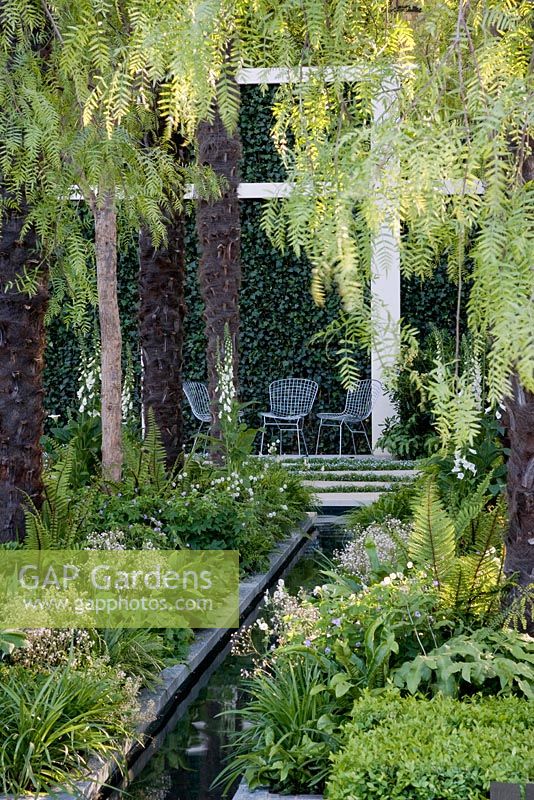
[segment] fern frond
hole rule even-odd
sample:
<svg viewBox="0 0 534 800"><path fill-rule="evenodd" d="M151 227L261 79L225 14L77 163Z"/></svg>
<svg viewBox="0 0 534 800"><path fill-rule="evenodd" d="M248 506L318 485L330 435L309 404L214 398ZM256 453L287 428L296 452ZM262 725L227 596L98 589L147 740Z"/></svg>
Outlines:
<svg viewBox="0 0 534 800"><path fill-rule="evenodd" d="M446 580L454 565L456 550L456 541L453 523L444 509L434 481L431 477L425 483L414 505L414 520L412 532L408 544L408 552L410 559L420 567L431 571L434 578L440 585Z"/></svg>

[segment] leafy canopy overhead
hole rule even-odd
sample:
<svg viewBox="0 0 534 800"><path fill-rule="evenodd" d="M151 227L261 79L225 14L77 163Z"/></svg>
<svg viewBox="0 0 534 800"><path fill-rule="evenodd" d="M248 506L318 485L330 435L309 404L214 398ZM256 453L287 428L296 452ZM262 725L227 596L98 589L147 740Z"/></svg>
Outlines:
<svg viewBox="0 0 534 800"><path fill-rule="evenodd" d="M360 79L350 86L341 78L325 84L320 70L315 80L282 86L277 94L275 138L295 190L292 198L267 212L266 224L276 241L307 250L314 265L316 299L333 280L338 284L349 312L357 315L363 306L370 273L370 239L385 222L396 232L402 224L402 268L407 275L430 277L442 253L448 256L450 277L472 280L468 320L473 331L491 341L489 363L489 397L496 402L507 393L510 373L516 372L525 386L534 389L534 182L534 47L533 42L534 8L530 2L428 0L421 4L421 13L394 12L385 2L309 2L277 5L259 4L258 18L272 31L273 58L281 63L323 66L356 63L362 65Z"/></svg>
<svg viewBox="0 0 534 800"><path fill-rule="evenodd" d="M442 255L447 255L451 280L470 283L469 323L477 341L490 341L488 393L494 403L508 394L510 373L517 372L524 386L534 388L533 244L534 240L533 73L534 59L533 42L534 6L527 0L424 0L406 12L398 3L379 0L216 0L187 4L185 13L175 1L154 5L139 0L134 41L139 47L129 66L142 59L143 68L163 81L162 108L170 125L183 124L173 109L180 107L181 76L187 71L185 50L192 42L201 63L208 52L213 58L206 91L216 91L225 121L231 127L237 116L237 97L225 78L239 66L294 68L295 80L276 89L274 104L276 122L272 133L294 191L290 198L270 204L263 224L278 245L306 252L313 266L313 292L319 303L332 283L338 286L349 314L356 318L355 329L368 327L367 293L371 272L371 239L385 223L401 241L404 273L429 278ZM229 38L232 42L231 60L220 57ZM352 77L339 67L358 66L358 75ZM317 68L302 81L301 67Z"/></svg>
<svg viewBox="0 0 534 800"><path fill-rule="evenodd" d="M0 149L1 203L4 208L22 208L26 216L25 229L34 225L47 258L52 250L57 259L52 262L51 280L54 288L51 313L65 305L67 321L82 323L87 305L96 302L93 245L89 244L73 193L95 210L104 196L112 195L124 230L137 230L142 223L150 228L156 244L165 237L164 214L182 206L184 181L196 182L201 194L218 191L217 181L204 170L194 167L184 168L176 157L172 141L159 138L161 123L157 110L158 94L154 79L139 62L129 83L123 78L132 68L140 10L135 3L92 0L45 2L38 0L5 0L0 9ZM182 89L184 96L180 111L184 124L195 127L202 104L195 94L195 87L185 75ZM21 276L21 288L31 289L32 275Z"/></svg>
<svg viewBox="0 0 534 800"><path fill-rule="evenodd" d="M8 113L2 116L0 170L14 192L24 181L27 192L48 190L46 203L36 203L33 216L43 236L60 238L71 249L77 238L58 231L58 215L50 211L50 196L66 199L68 184L119 186L130 218L144 216L157 228L157 195L173 168L165 147L141 151L135 146L146 127L156 126L154 99L168 135L174 129L191 142L199 118L210 118L214 96L228 128L236 124L239 102L232 76L239 66L296 68L297 80L279 87L274 96L274 140L295 190L290 198L268 205L263 223L276 243L307 253L313 266L313 290L318 303L332 284L338 285L348 314L360 321L352 327L361 332L367 325L372 238L385 223L399 240L402 229L402 268L407 275L430 277L441 255L447 255L451 279L470 282L469 323L477 341L490 343L488 396L495 403L508 393L510 374L517 373L523 385L534 390L534 182L534 95L533 4L527 0L424 0L409 11L382 0L157 0L58 0L47 4L31 0L7 0L2 6L0 97ZM299 81L299 68L310 66L318 70ZM335 67L358 66L357 77ZM64 213L61 224L68 228L73 218Z"/></svg>

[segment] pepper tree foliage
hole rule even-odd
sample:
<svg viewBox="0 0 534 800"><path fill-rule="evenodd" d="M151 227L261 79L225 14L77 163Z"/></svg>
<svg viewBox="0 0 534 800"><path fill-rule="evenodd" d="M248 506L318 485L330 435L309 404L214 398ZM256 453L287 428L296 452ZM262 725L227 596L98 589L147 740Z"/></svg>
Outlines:
<svg viewBox="0 0 534 800"><path fill-rule="evenodd" d="M88 303L96 301L94 273L87 270L87 257L72 192L76 192L88 205L95 219L95 260L101 329L102 375L102 467L112 478L119 479L122 460L121 433L121 338L117 307L115 258L117 247L116 213L120 206L122 222L130 229L147 226L156 245L165 238L164 214L179 209L183 201L183 172L168 140L152 143L160 124L156 111L154 81L140 71L128 85L119 80L131 51L131 31L137 8L126 2L89 1L72 4L63 0L51 3L29 0L6 2L1 7L2 57L0 94L8 111L2 118L0 134L3 140L1 171L4 196L10 206L25 203L26 229L34 228L42 245L58 254L62 268L53 271L50 278L56 291L51 311L68 295L72 309L72 321L81 323ZM185 75L182 88L186 95L182 110L184 120L193 128L198 122L195 91ZM202 181L205 170L188 170L201 190L217 188L217 181ZM33 291L36 277L26 274L20 277L18 289ZM192 31L187 8L181 16ZM210 67L203 61L205 79ZM116 113L109 113L112 104L118 105Z"/></svg>
<svg viewBox="0 0 534 800"><path fill-rule="evenodd" d="M368 292L371 270L371 240L386 223L397 237L404 222L402 269L406 275L429 276L442 253L447 252L451 277L472 281L468 324L483 348L489 338L488 398L495 403L510 392L510 375L515 372L526 388L534 389L534 357L532 292L533 186L525 168L532 145L532 4L526 0L424 0L409 12L383 0L209 0L196 8L195 27L201 28L210 16L222 39L233 39L232 60L226 65L214 61L213 75L218 82L221 114L229 126L236 124L238 101L226 74L241 66L288 67L296 79L276 90L274 139L294 190L290 198L270 205L263 223L276 244L307 253L314 269L313 290L319 304L330 286L337 285L350 318L348 331L370 342L374 335L369 323ZM126 82L155 63L164 79L162 107L169 125L180 124L179 80L184 50L178 0L155 5L138 0L139 8L151 9L133 18L132 50ZM478 399L468 390L473 377L455 371L446 373L447 391L435 392L436 414L455 416L452 436L463 446L475 436ZM377 124L376 99L382 91L383 108ZM120 103L110 103L109 116L120 114ZM456 190L452 195L443 190L445 181ZM356 65L356 73L341 68Z"/></svg>
<svg viewBox="0 0 534 800"><path fill-rule="evenodd" d="M0 71L0 95L3 111L0 123L0 172L8 203L15 204L24 194L27 205L26 227L35 226L41 245L49 255L53 252L51 281L54 290L50 313L67 306L67 321L80 323L88 306L95 303L96 291L93 269L94 249L88 242L76 203L72 201L74 187L85 200L94 201L109 189L117 193L125 227L138 227L140 218L153 228L156 235L162 236L161 203L178 203L182 178L172 154L164 147L141 148L143 134L154 127L156 120L151 106L138 102L138 93L120 96L125 113L114 123L104 111L106 100L97 93L119 66L129 20L120 4L83 2L40 3L35 0L5 0L0 11L0 33L2 40ZM31 289L31 276L27 276L27 286Z"/></svg>
<svg viewBox="0 0 534 800"><path fill-rule="evenodd" d="M265 218L265 226L278 245L306 251L314 266L314 292L319 303L332 282L338 285L355 334L371 338L366 292L370 276L370 242L385 222L396 233L402 223L407 232L402 242L402 269L406 276L430 277L442 253L447 253L451 278L472 282L467 320L482 351L489 340L487 393L493 403L510 393L510 376L515 372L526 388L534 388L533 288L534 188L527 162L531 158L533 127L533 6L529 2L449 0L421 2L421 14L408 14L376 0L355 4L346 0L273 3L267 1L242 4L242 54L268 66L317 66L319 71L306 82L296 81L279 88L275 104L275 141L295 189L290 199L272 205ZM471 390L473 376L436 367L433 397L437 418L449 418L444 437L464 446L471 441L479 422L479 398ZM359 63L358 78L347 88L347 71L335 67ZM387 112L376 121L376 98L381 95ZM259 50L259 41L268 41L270 47ZM452 195L443 190L446 183L456 191ZM257 24L246 24L252 11Z"/></svg>

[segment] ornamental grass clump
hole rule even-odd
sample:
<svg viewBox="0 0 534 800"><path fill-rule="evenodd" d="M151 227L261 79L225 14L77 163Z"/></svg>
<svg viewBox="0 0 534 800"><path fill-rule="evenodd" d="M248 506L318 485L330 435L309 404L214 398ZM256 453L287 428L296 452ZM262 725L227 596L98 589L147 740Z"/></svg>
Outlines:
<svg viewBox="0 0 534 800"><path fill-rule="evenodd" d="M233 759L216 780L228 789L242 774L251 789L267 785L272 791L297 792L321 792L330 769L330 755L340 747L340 718L336 713L336 702L324 684L324 671L314 659L305 653L294 659L279 657L271 668L256 672L253 679L244 683L250 694L250 700L239 712L247 721L247 728L235 736L233 744Z"/></svg>
<svg viewBox="0 0 534 800"><path fill-rule="evenodd" d="M0 686L0 791L7 794L51 793L55 789L74 790L74 782L88 775L90 757L94 755L115 759L120 742L133 734L133 714L131 698L127 688L113 675L60 668L47 674L34 672L13 666L3 671Z"/></svg>

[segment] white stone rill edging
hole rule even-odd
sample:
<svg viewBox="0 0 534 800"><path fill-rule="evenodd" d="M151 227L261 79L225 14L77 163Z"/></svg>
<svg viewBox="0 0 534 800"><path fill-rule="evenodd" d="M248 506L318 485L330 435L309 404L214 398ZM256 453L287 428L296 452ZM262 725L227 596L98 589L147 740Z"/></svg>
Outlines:
<svg viewBox="0 0 534 800"><path fill-rule="evenodd" d="M323 800L323 795L310 795L306 794L292 795L283 795L270 793L266 790L260 789L254 790L250 790L244 780L242 780L232 800Z"/></svg>
<svg viewBox="0 0 534 800"><path fill-rule="evenodd" d="M128 767L121 782L124 786L138 775L162 744L166 736L174 727L187 708L196 698L202 688L227 655L231 647L230 639L231 633L226 629L206 629L196 634L190 647L187 662L164 669L160 674L157 686L151 690L143 689L138 698L142 713L142 720L137 728L139 740L146 736L148 742L143 744L136 740L127 740L121 754L122 759L126 759ZM240 626L247 625L254 621L261 608L261 601L267 587L276 577L283 577L302 556L317 515L311 511L289 538L279 543L269 557L270 566L267 572L256 574L240 582L239 593ZM58 792L50 796L40 795L40 800L95 800L100 790L114 781L119 769L112 760L93 759L91 779L78 782L76 794ZM171 712L173 699L183 691L187 691ZM15 800L11 795L0 795L0 800ZM34 795L20 798L18 800L34 800ZM157 722L162 718L166 721L158 728ZM188 682L192 686L187 690Z"/></svg>

